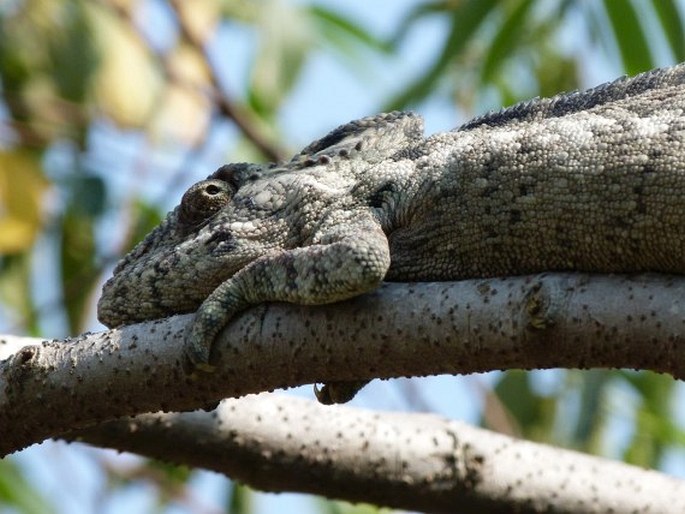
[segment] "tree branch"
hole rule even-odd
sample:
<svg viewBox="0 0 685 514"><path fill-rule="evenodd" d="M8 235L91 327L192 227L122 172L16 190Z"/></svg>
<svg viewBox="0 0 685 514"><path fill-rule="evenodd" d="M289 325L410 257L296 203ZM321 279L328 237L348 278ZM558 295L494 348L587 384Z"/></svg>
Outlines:
<svg viewBox="0 0 685 514"><path fill-rule="evenodd" d="M191 382L181 369L183 334L190 315L180 316L96 334L86 334L68 342L53 341L38 347L26 347L0 363L0 454L7 454L39 441L119 417L154 411L186 411L209 405L223 398L314 382L478 372L496 369L619 367L650 369L682 378L685 349L683 342L685 278L660 275L644 275L635 277L576 274L545 274L522 277L471 280L447 283L387 284L373 293L334 305L312 306L273 304L257 306L235 319L220 336L215 347L216 373Z"/></svg>
<svg viewBox="0 0 685 514"><path fill-rule="evenodd" d="M424 512L532 513L536 512L583 513L685 512L685 482L654 472L596 457L516 439L432 415L376 412L340 406L323 406L307 400L275 395L262 395L224 401L213 413L150 414L111 422L67 437L169 461L217 471L261 490L303 492Z"/></svg>

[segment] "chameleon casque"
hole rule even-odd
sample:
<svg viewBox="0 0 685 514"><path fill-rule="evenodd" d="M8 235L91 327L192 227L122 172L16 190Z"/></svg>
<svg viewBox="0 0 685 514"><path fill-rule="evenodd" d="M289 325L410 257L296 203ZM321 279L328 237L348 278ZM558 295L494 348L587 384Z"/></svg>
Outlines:
<svg viewBox="0 0 685 514"><path fill-rule="evenodd" d="M216 335L237 313L255 304L272 300L315 305L339 301L373 290L383 281L441 281L562 270L598 272L685 272L685 64L607 83L590 90L528 101L476 118L453 131L423 137L423 119L411 113L394 112L360 119L343 125L306 147L288 162L276 164L228 164L188 189L177 208L120 262L105 285L98 306L99 319L110 327L197 311L185 339L191 369L210 369L210 351ZM326 385L316 395L325 403L348 401L365 382L339 382Z"/></svg>

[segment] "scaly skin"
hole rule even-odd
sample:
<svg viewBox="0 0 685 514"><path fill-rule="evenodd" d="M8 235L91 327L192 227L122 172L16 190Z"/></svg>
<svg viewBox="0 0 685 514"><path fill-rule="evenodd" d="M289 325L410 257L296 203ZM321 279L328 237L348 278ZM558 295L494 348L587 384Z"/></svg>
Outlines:
<svg viewBox="0 0 685 514"><path fill-rule="evenodd" d="M220 330L240 311L254 304L271 301L317 304L335 302L373 290L382 281L433 281L564 270L600 272L685 272L685 64L606 84L588 91L529 101L476 119L453 131L424 138L422 118L408 113L390 113L351 122L308 146L288 163L277 165L234 164L225 166L188 190L179 206L120 263L104 288L98 307L99 319L110 327L197 310L186 340L189 360L194 367L209 369L211 344ZM365 382L330 384L317 394L324 403L348 401Z"/></svg>

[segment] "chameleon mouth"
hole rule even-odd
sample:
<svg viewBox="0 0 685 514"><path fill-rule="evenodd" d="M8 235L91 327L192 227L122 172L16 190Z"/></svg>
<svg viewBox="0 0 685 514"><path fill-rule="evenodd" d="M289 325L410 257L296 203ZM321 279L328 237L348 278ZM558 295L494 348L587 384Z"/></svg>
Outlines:
<svg viewBox="0 0 685 514"><path fill-rule="evenodd" d="M130 276L124 281L115 275L104 284L102 294L97 305L97 316L100 322L110 328L119 327L123 325L163 318L174 315L194 312L198 308L202 301L213 289L212 287L202 288L174 288L167 285L162 286L163 281L156 277L139 276L133 280Z"/></svg>
<svg viewBox="0 0 685 514"><path fill-rule="evenodd" d="M174 301L162 302L156 300L135 298L136 310L131 310L131 306L134 302L126 289L121 289L109 292L100 298L97 308L97 317L101 323L109 328L114 328L126 325L164 318L175 315L195 312L202 301L191 301L179 302L178 297Z"/></svg>

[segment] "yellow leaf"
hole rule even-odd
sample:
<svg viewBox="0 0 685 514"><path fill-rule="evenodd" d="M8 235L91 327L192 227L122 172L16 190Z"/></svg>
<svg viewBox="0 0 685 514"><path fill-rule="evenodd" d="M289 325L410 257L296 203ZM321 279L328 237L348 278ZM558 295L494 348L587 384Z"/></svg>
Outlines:
<svg viewBox="0 0 685 514"><path fill-rule="evenodd" d="M171 76L175 78L184 85L192 86L202 88L209 88L210 84L210 71L208 70L207 63L203 55L199 54L197 50L184 44L179 44L173 51L169 57L169 68Z"/></svg>
<svg viewBox="0 0 685 514"><path fill-rule="evenodd" d="M18 151L0 151L0 254L17 253L30 248L41 228L42 223L42 207L45 193L48 183L41 172L39 160L29 153Z"/></svg>
<svg viewBox="0 0 685 514"><path fill-rule="evenodd" d="M194 0L191 2L182 0L175 3L181 17L187 25L190 32L201 41L209 35L213 34L220 15L220 2L213 0Z"/></svg>
<svg viewBox="0 0 685 514"><path fill-rule="evenodd" d="M210 109L209 100L203 95L191 90L172 84L167 87L162 99L162 106L155 115L150 129L153 139L171 142L180 142L191 145L203 139L208 125Z"/></svg>
<svg viewBox="0 0 685 514"><path fill-rule="evenodd" d="M211 109L211 102L204 92L210 90L210 77L205 60L197 51L184 45L179 45L169 57L169 67L171 75L175 78L166 88L162 97L150 128L154 139L163 140L180 141L187 144L193 144L204 137L209 120Z"/></svg>
<svg viewBox="0 0 685 514"><path fill-rule="evenodd" d="M94 92L100 108L120 126L138 128L145 126L162 87L162 80L147 49L136 34L132 32L132 27L126 26L118 19L101 9L93 7L90 11L100 47L100 55L102 60L94 81Z"/></svg>

